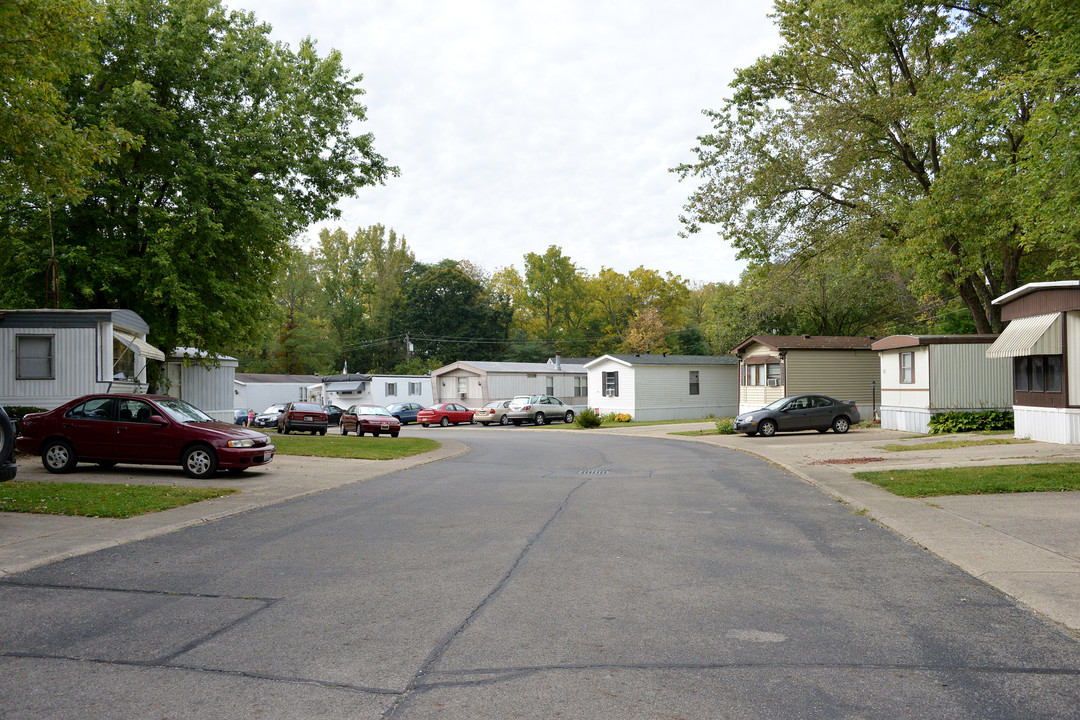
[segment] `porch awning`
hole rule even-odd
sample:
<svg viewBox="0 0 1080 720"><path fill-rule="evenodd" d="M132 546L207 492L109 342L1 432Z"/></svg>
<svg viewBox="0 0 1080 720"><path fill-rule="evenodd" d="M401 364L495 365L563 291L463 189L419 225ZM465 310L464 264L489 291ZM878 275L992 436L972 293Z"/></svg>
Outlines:
<svg viewBox="0 0 1080 720"><path fill-rule="evenodd" d="M993 344L986 351L986 358L996 358L1019 357L1037 355L1057 355L1062 353L1062 312L1015 319L1011 321Z"/></svg>
<svg viewBox="0 0 1080 720"><path fill-rule="evenodd" d="M363 392L365 382L361 381L350 381L348 382L334 382L326 383L324 387L325 392L333 392L342 394L357 393Z"/></svg>
<svg viewBox="0 0 1080 720"><path fill-rule="evenodd" d="M135 353L140 355L145 359L151 359L161 361L165 361L165 356L163 352L137 337L120 331L114 330L113 337L125 345Z"/></svg>

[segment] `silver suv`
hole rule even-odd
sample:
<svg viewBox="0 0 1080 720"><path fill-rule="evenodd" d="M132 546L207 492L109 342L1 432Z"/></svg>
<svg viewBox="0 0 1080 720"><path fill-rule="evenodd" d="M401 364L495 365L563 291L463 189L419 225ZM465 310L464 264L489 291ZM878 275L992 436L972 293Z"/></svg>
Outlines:
<svg viewBox="0 0 1080 720"><path fill-rule="evenodd" d="M575 416L575 411L556 397L541 395L533 395L531 396L516 396L511 401L506 415L515 426L519 426L524 422L531 422L538 426L547 424L555 420L560 420L566 423L573 423Z"/></svg>

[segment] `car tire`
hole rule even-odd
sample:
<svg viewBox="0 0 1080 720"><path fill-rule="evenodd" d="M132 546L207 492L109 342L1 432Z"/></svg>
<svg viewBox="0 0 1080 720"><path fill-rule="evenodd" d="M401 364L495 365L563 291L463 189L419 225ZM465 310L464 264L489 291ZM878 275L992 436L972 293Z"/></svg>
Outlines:
<svg viewBox="0 0 1080 720"><path fill-rule="evenodd" d="M348 429L344 426L343 422L339 427L340 427L340 433L343 437L348 435Z"/></svg>
<svg viewBox="0 0 1080 720"><path fill-rule="evenodd" d="M777 431L777 426L774 420L767 419L759 422L759 433L764 437L772 437Z"/></svg>
<svg viewBox="0 0 1080 720"><path fill-rule="evenodd" d="M500 418L499 423L501 426L505 426L510 424L510 420L505 414Z"/></svg>
<svg viewBox="0 0 1080 720"><path fill-rule="evenodd" d="M46 442L42 447L41 456L43 465L49 473L60 474L71 472L77 464L78 460L75 450L71 443L63 439L53 439Z"/></svg>
<svg viewBox="0 0 1080 720"><path fill-rule="evenodd" d="M356 433L357 437L363 437L364 435L364 431L359 427L361 426L357 426Z"/></svg>
<svg viewBox="0 0 1080 720"><path fill-rule="evenodd" d="M204 479L210 477L216 473L218 463L216 454L210 446L203 444L198 444L190 447L184 452L181 462L183 469L188 476L197 479Z"/></svg>
<svg viewBox="0 0 1080 720"><path fill-rule="evenodd" d="M448 417L444 416L443 416L440 421L440 426L445 428L446 427L450 424Z"/></svg>
<svg viewBox="0 0 1080 720"><path fill-rule="evenodd" d="M533 418L534 425L539 426L545 425L547 421L545 414L542 412L537 412Z"/></svg>
<svg viewBox="0 0 1080 720"><path fill-rule="evenodd" d="M393 438L397 438L399 435L399 433L392 433L389 435Z"/></svg>
<svg viewBox="0 0 1080 720"><path fill-rule="evenodd" d="M380 433L378 432L373 432L372 435L373 437L378 438L380 435Z"/></svg>
<svg viewBox="0 0 1080 720"><path fill-rule="evenodd" d="M574 422L575 416L574 412L571 410L567 410L564 416L564 423L569 424Z"/></svg>
<svg viewBox="0 0 1080 720"><path fill-rule="evenodd" d="M290 434L291 429L288 424L283 424L281 432L286 435Z"/></svg>
<svg viewBox="0 0 1080 720"><path fill-rule="evenodd" d="M839 416L834 419L832 426L833 431L839 434L843 434L847 432L850 427L850 420L845 416Z"/></svg>

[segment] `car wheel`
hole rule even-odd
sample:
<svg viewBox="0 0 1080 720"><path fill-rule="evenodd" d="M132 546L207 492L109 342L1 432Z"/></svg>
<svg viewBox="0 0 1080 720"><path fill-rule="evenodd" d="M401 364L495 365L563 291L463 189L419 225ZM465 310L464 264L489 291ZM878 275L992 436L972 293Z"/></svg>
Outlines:
<svg viewBox="0 0 1080 720"><path fill-rule="evenodd" d="M378 438L380 435L380 433L378 432L373 432L372 435L373 437Z"/></svg>
<svg viewBox="0 0 1080 720"><path fill-rule="evenodd" d="M74 449L69 441L61 439L55 439L46 442L42 449L41 457L43 465L48 472L58 474L71 472L75 467L78 460Z"/></svg>
<svg viewBox="0 0 1080 720"><path fill-rule="evenodd" d="M759 423L759 432L764 437L772 437L777 431L777 426L774 420L765 419Z"/></svg>
<svg viewBox="0 0 1080 720"><path fill-rule="evenodd" d="M390 434L392 438L397 438L399 435L399 433L392 433Z"/></svg>
<svg viewBox="0 0 1080 720"><path fill-rule="evenodd" d="M327 429L322 429L319 431L319 435L321 436L325 436L327 432Z"/></svg>
<svg viewBox="0 0 1080 720"><path fill-rule="evenodd" d="M210 446L203 444L198 444L187 449L182 458L182 466L187 475L196 479L203 479L211 476L216 472L218 463L215 452Z"/></svg>
<svg viewBox="0 0 1080 720"><path fill-rule="evenodd" d="M546 424L546 415L542 412L537 412L534 416L533 420L535 425L541 426Z"/></svg>
<svg viewBox="0 0 1080 720"><path fill-rule="evenodd" d="M505 426L510 424L510 419L505 415L504 415L500 418L499 423L501 426Z"/></svg>
<svg viewBox="0 0 1080 720"><path fill-rule="evenodd" d="M361 426L357 426L356 433L357 437L363 437L364 435L364 431L359 427Z"/></svg>
<svg viewBox="0 0 1080 720"><path fill-rule="evenodd" d="M571 410L567 410L564 416L564 422L569 424L574 422L575 416L574 412Z"/></svg>
<svg viewBox="0 0 1080 720"><path fill-rule="evenodd" d="M340 432L342 436L347 436L348 434L348 430L344 425L343 423L339 425L340 429Z"/></svg>
<svg viewBox="0 0 1080 720"><path fill-rule="evenodd" d="M282 427L281 432L286 435L289 434L291 429L288 424L284 424Z"/></svg>
<svg viewBox="0 0 1080 720"><path fill-rule="evenodd" d="M847 432L850 426L849 418L840 415L839 417L835 418L832 424L832 427L835 433L843 434Z"/></svg>
<svg viewBox="0 0 1080 720"><path fill-rule="evenodd" d="M444 416L440 419L440 423L439 423L441 427L447 427L450 423L448 417Z"/></svg>

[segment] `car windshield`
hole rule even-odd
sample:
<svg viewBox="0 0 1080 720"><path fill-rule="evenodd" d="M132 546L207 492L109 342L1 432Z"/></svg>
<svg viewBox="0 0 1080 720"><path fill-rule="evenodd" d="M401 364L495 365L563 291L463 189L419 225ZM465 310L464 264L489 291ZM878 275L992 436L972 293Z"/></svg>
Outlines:
<svg viewBox="0 0 1080 720"><path fill-rule="evenodd" d="M390 415L390 412L385 408L377 406L361 406L357 408L357 414L364 415Z"/></svg>
<svg viewBox="0 0 1080 720"><path fill-rule="evenodd" d="M175 398L169 398L156 401L158 404L174 421L182 423L197 422L213 422L212 418L200 410L185 401Z"/></svg>
<svg viewBox="0 0 1080 720"><path fill-rule="evenodd" d="M280 413L284 408L284 404L275 404L277 405L272 405L265 409L262 414L269 414Z"/></svg>
<svg viewBox="0 0 1080 720"><path fill-rule="evenodd" d="M773 410L778 410L785 406L788 403L797 398L793 396L788 396L780 399L766 406L762 409Z"/></svg>

